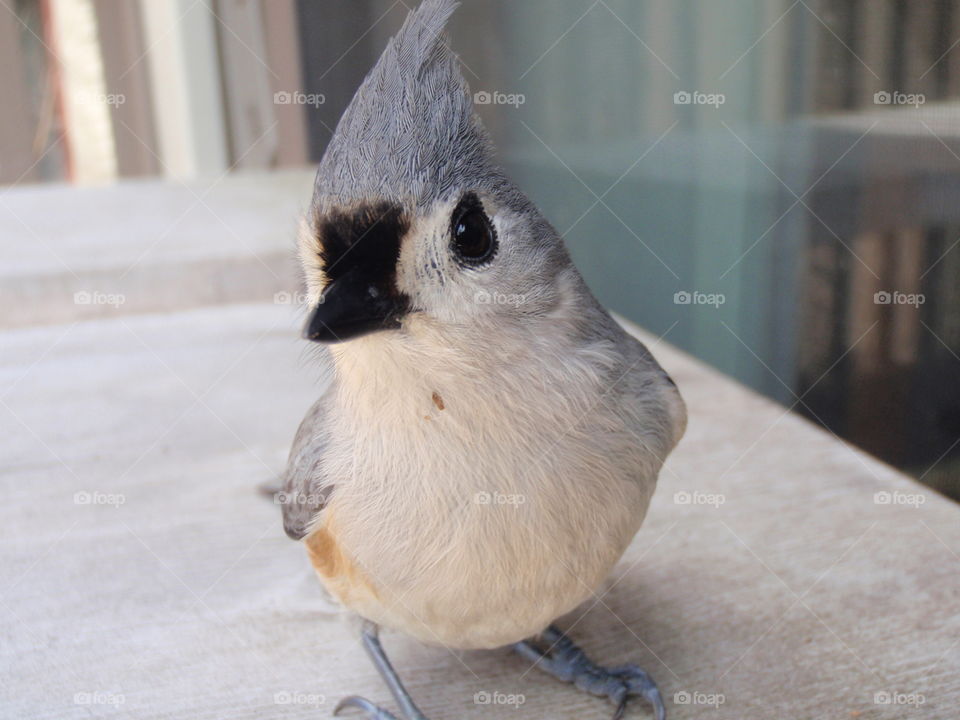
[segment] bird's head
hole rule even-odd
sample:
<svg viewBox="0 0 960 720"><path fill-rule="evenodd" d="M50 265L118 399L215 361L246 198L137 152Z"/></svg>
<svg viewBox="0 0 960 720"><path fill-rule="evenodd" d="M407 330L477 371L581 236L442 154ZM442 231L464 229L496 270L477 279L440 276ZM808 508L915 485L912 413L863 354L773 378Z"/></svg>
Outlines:
<svg viewBox="0 0 960 720"><path fill-rule="evenodd" d="M447 46L443 27L457 4L452 0L426 0L407 18L357 92L334 132L318 170L313 199L301 229L300 255L313 308L303 334L309 339L324 342L346 341L372 332L403 332L424 324L452 328L468 328L506 321L518 324L552 312L562 300L563 288L578 279L560 237L534 206L500 170L456 59Z"/></svg>

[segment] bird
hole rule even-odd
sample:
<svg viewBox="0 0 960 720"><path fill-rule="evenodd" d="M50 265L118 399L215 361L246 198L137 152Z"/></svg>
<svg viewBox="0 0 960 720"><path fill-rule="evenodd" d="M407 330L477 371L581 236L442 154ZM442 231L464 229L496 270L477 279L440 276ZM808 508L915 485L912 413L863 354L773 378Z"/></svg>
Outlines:
<svg viewBox="0 0 960 720"><path fill-rule="evenodd" d="M426 720L380 644L380 628L454 650L508 648L554 677L612 702L618 719L632 696L645 699L659 720L667 713L653 677L635 664L606 668L592 661L555 622L594 596L641 527L663 463L685 432L687 411L675 383L642 343L626 332L595 298L574 265L560 235L499 165L445 30L456 0L425 0L410 12L344 110L318 166L313 193L299 226L297 250L304 275L308 315L303 331L332 369L330 383L307 413L295 436L281 481L283 526L289 537L302 542L321 585L357 622L362 642L406 720ZM333 713L358 710L372 720L397 720L393 713L363 697L347 696Z"/></svg>

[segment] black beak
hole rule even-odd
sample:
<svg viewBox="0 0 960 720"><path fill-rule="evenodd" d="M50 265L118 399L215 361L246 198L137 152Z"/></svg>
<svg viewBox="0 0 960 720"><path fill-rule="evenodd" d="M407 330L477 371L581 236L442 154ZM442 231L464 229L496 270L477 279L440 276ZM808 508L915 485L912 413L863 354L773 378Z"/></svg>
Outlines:
<svg viewBox="0 0 960 720"><path fill-rule="evenodd" d="M399 328L405 309L403 299L388 291L358 267L333 280L326 288L319 303L312 313L303 331L304 339L325 343L332 343L344 341L382 330Z"/></svg>

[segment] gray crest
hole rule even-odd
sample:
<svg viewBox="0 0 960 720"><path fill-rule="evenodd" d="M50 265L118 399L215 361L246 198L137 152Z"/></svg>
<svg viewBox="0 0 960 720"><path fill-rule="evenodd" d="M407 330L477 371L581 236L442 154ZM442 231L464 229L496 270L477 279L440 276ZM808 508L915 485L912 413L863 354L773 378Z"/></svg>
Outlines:
<svg viewBox="0 0 960 720"><path fill-rule="evenodd" d="M346 205L380 198L401 201L421 207L448 195L451 189L464 183L487 184L499 175L492 157L492 148L474 108L468 87L460 71L457 59L448 46L443 27L458 4L455 0L426 0L407 17L400 31L389 42L378 61L363 82L339 122L321 162L316 179L315 198L325 205Z"/></svg>

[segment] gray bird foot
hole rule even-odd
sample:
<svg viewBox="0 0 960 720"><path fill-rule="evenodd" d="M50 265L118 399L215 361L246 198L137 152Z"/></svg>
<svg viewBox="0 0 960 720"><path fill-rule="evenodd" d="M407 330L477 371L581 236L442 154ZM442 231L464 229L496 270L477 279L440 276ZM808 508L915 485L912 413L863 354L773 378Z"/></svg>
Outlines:
<svg viewBox="0 0 960 720"><path fill-rule="evenodd" d="M409 695L385 653L379 640L377 625L365 621L361 637L365 649L400 707L404 720L427 720ZM349 696L339 701L332 714L337 717L345 708L357 708L364 712L367 720L398 720L396 716L366 699L358 696Z"/></svg>
<svg viewBox="0 0 960 720"><path fill-rule="evenodd" d="M638 666L630 664L609 668L598 666L559 629L551 625L541 636L549 646L546 652L529 640L515 644L512 649L523 657L536 663L538 667L562 681L574 684L577 688L597 696L606 696L617 706L612 720L621 720L630 696L640 696L647 700L654 708L656 720L666 720L666 710L659 690L650 675Z"/></svg>
<svg viewBox="0 0 960 720"><path fill-rule="evenodd" d="M354 707L362 710L368 720L398 720L393 714L386 710L359 696L349 696L344 698L338 703L333 712L333 716L338 716L342 710L348 707Z"/></svg>
<svg viewBox="0 0 960 720"><path fill-rule="evenodd" d="M387 710L360 696L349 696L340 700L333 712L333 716L339 716L342 711L347 708L355 708L360 709L368 720L399 720L396 716ZM410 700L410 705L403 704L403 719L408 720L427 720Z"/></svg>

